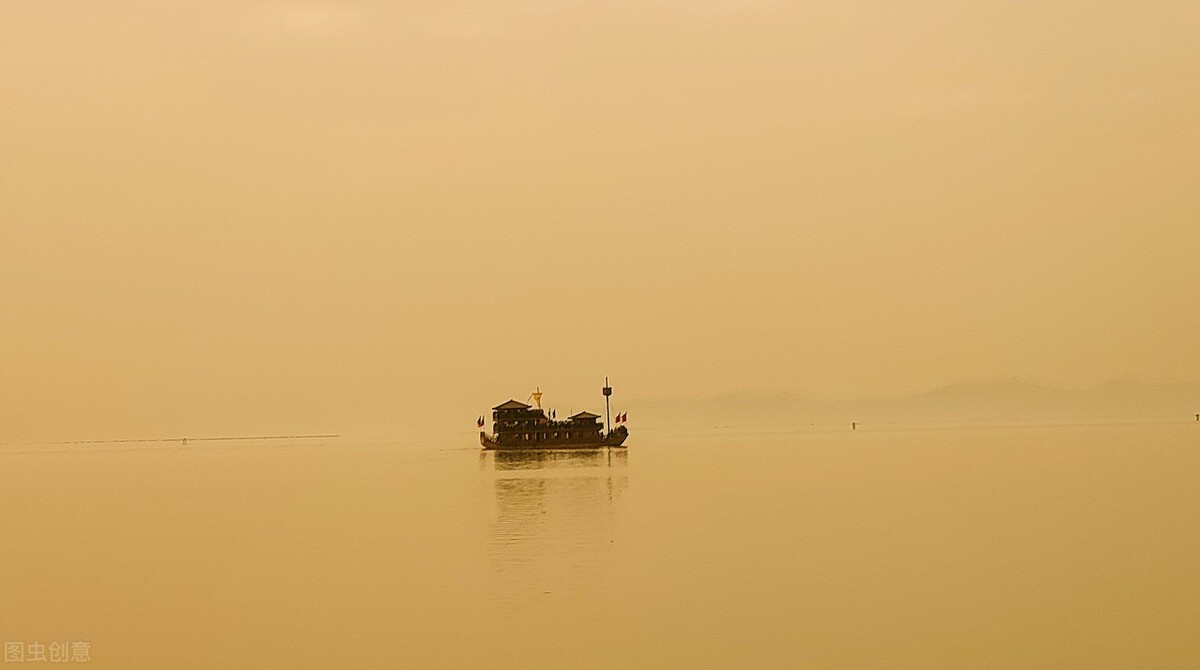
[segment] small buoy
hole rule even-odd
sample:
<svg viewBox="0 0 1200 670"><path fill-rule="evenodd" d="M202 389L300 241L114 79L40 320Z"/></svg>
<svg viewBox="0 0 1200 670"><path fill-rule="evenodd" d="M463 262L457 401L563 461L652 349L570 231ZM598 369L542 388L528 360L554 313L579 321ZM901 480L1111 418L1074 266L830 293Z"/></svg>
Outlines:
<svg viewBox="0 0 1200 670"><path fill-rule="evenodd" d="M856 422L852 422L852 430L856 430Z"/></svg>

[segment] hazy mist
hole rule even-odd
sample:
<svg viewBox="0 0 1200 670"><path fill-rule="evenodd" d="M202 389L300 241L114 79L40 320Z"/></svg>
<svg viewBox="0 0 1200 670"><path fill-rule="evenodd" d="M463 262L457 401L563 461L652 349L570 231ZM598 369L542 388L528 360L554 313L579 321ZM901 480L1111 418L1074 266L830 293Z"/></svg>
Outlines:
<svg viewBox="0 0 1200 670"><path fill-rule="evenodd" d="M4 3L0 20L0 440L255 432L411 430L449 423L468 427L483 409L540 385L557 406L598 407L603 374L611 376L619 400L791 392L831 399L913 394L949 384L1015 378L1082 388L1115 378L1168 383L1200 381L1200 3L782 1L737 0L592 3L518 0L504 3Z"/></svg>

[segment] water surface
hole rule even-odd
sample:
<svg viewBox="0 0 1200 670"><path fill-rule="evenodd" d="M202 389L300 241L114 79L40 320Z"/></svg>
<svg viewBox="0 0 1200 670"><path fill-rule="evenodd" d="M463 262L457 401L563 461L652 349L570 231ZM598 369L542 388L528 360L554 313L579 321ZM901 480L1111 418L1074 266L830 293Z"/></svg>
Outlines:
<svg viewBox="0 0 1200 670"><path fill-rule="evenodd" d="M3 445L0 455L0 638L6 641L88 640L94 667L875 667L1198 667L1200 657L1200 426L1182 423L1143 425L949 427L845 431L635 431L627 451L559 452L521 456L478 452L470 437L434 441L355 441L67 447Z"/></svg>

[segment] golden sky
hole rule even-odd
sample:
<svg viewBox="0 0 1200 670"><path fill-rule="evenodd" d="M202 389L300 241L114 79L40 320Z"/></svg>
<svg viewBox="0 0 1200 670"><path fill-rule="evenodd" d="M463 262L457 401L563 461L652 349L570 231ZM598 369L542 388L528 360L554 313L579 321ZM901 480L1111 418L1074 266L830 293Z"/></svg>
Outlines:
<svg viewBox="0 0 1200 670"><path fill-rule="evenodd" d="M627 399L788 390L838 397L910 393L950 383L1015 377L1078 387L1117 377L1153 381L1200 381L1200 2L617 1L515 0L501 3L6 2L0 17L0 437L368 428L432 416L459 418L540 385L561 405L594 403L604 373Z"/></svg>

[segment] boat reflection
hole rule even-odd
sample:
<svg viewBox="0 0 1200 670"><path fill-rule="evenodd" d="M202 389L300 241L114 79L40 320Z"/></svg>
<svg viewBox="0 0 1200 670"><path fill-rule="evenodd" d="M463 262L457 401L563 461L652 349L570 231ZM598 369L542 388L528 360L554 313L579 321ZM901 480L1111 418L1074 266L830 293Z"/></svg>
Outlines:
<svg viewBox="0 0 1200 670"><path fill-rule="evenodd" d="M580 450L482 451L480 460L485 476L492 481L495 496L497 519L510 521L527 517L532 519L552 511L574 517L590 514L609 507L627 485L628 451L623 449Z"/></svg>
<svg viewBox="0 0 1200 670"><path fill-rule="evenodd" d="M627 464L628 450L624 449L599 448L593 449L550 450L500 450L480 451L481 461L484 465L496 471L611 466L622 467Z"/></svg>
<svg viewBox="0 0 1200 670"><path fill-rule="evenodd" d="M628 485L628 457L625 449L584 450L486 451L480 457L482 475L494 494L488 522L489 533L488 562L495 572L493 585L503 591L510 606L533 605L527 598L539 598L546 594L561 592L565 585L596 578L612 563L617 526L620 520L620 497Z"/></svg>

